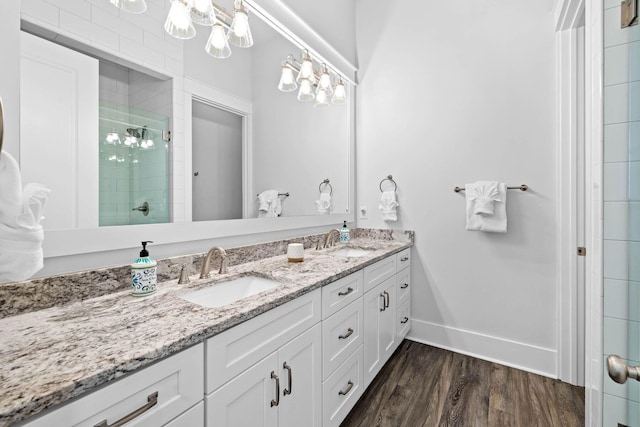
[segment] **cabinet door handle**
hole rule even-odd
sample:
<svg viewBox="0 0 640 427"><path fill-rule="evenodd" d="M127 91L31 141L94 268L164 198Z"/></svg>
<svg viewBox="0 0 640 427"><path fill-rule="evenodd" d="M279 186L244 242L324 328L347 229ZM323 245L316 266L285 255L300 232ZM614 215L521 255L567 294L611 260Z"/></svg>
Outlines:
<svg viewBox="0 0 640 427"><path fill-rule="evenodd" d="M407 256L405 256L401 258L400 261L403 262L408 261L409 259L409 257Z"/></svg>
<svg viewBox="0 0 640 427"><path fill-rule="evenodd" d="M405 283L399 287L402 289L405 289L409 287L409 284L407 283Z"/></svg>
<svg viewBox="0 0 640 427"><path fill-rule="evenodd" d="M386 307L386 299L383 293L381 293L380 296L383 300L382 308L380 308L380 312L385 311Z"/></svg>
<svg viewBox="0 0 640 427"><path fill-rule="evenodd" d="M283 364L283 368L287 370L288 372L288 388L284 388L283 394L284 396L289 395L292 393L292 370L290 366L285 362Z"/></svg>
<svg viewBox="0 0 640 427"><path fill-rule="evenodd" d="M352 328L348 328L348 330L346 334L341 335L340 334L338 338L341 339L346 339L352 335L354 331Z"/></svg>
<svg viewBox="0 0 640 427"><path fill-rule="evenodd" d="M353 288L349 287L348 286L347 291L343 292L339 292L338 295L341 296L345 296L351 293L352 291L353 293Z"/></svg>
<svg viewBox="0 0 640 427"><path fill-rule="evenodd" d="M279 405L280 395L280 382L279 378L275 373L273 370L271 373L271 379L274 379L276 382L276 399L272 399L271 402L271 407L277 406Z"/></svg>
<svg viewBox="0 0 640 427"><path fill-rule="evenodd" d="M346 395L350 392L353 387L354 383L350 380L349 379L347 387L343 390L341 390L339 391L339 395Z"/></svg>
<svg viewBox="0 0 640 427"><path fill-rule="evenodd" d="M150 409L158 403L158 392L156 391L148 396L148 403L139 408L112 424L108 424L106 419L99 423L93 427L120 427L141 415Z"/></svg>
<svg viewBox="0 0 640 427"><path fill-rule="evenodd" d="M389 308L389 304L390 298L389 293L387 291L383 291L383 293L385 296L385 305L384 309Z"/></svg>
<svg viewBox="0 0 640 427"><path fill-rule="evenodd" d="M408 321L409 320L408 317L403 317L403 318L400 323L402 324L406 324Z"/></svg>

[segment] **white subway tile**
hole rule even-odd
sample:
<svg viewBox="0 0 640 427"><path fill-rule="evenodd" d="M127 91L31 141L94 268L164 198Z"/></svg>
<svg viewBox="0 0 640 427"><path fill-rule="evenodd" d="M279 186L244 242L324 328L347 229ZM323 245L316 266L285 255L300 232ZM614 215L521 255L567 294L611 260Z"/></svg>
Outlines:
<svg viewBox="0 0 640 427"><path fill-rule="evenodd" d="M629 100L630 84L619 84L617 85L604 87L604 124L611 124L625 122L629 121Z"/></svg>
<svg viewBox="0 0 640 427"><path fill-rule="evenodd" d="M97 46L103 46L112 49L117 50L119 45L118 35L102 27L94 25L89 21L62 10L60 12L60 28L90 40L92 45Z"/></svg>
<svg viewBox="0 0 640 427"><path fill-rule="evenodd" d="M604 316L604 354L616 354L625 359L640 360L640 323L632 321L624 320Z"/></svg>
<svg viewBox="0 0 640 427"><path fill-rule="evenodd" d="M45 0L49 3L59 8L59 9L75 15L87 21L91 20L91 4L83 0Z"/></svg>
<svg viewBox="0 0 640 427"><path fill-rule="evenodd" d="M134 41L140 43L143 41L143 31L139 28L131 23L120 18L120 16L114 15L94 6L92 9L91 21L95 24L100 26L120 35L120 36Z"/></svg>
<svg viewBox="0 0 640 427"><path fill-rule="evenodd" d="M602 425L607 427L612 426L624 425L629 426L636 426L640 425L640 405L636 402L631 401L624 399L606 393L602 395L604 400L603 411L603 423ZM606 377L604 381L613 381L607 378Z"/></svg>
<svg viewBox="0 0 640 427"><path fill-rule="evenodd" d="M181 48L165 41L164 37L159 37L149 32L144 32L143 39L144 37L144 45L150 48L166 55L167 56L180 61L183 57L183 52Z"/></svg>
<svg viewBox="0 0 640 427"><path fill-rule="evenodd" d="M22 15L26 15L55 26L59 26L59 8L49 3L42 0L22 0L20 8Z"/></svg>
<svg viewBox="0 0 640 427"><path fill-rule="evenodd" d="M629 280L629 254L630 248L628 242L611 240L604 240L603 244L604 246L603 250L604 254L603 269L604 269L603 273L605 278L624 280Z"/></svg>
<svg viewBox="0 0 640 427"><path fill-rule="evenodd" d="M640 40L640 25L637 25L626 28L621 28L620 25L621 9L619 5L617 7L611 8L604 11L604 46L608 47Z"/></svg>
<svg viewBox="0 0 640 427"><path fill-rule="evenodd" d="M143 30L151 33L161 38L165 32L163 25L163 22L160 22L154 19L149 15L145 14L121 14L121 18L129 22L134 25Z"/></svg>
<svg viewBox="0 0 640 427"><path fill-rule="evenodd" d="M605 58L604 81L605 86L610 85L630 82L640 80L640 40L635 42L627 43L610 47L605 49Z"/></svg>
<svg viewBox="0 0 640 427"><path fill-rule="evenodd" d="M611 240L629 240L630 228L629 220L631 216L631 206L630 202L604 202L604 238Z"/></svg>
<svg viewBox="0 0 640 427"><path fill-rule="evenodd" d="M604 201L625 201L629 200L628 194L629 192L629 175L628 162L619 162L615 163L608 163L603 165L604 181L603 195Z"/></svg>
<svg viewBox="0 0 640 427"><path fill-rule="evenodd" d="M133 62L143 65L149 64L150 66L158 68L164 68L164 55L148 48L142 45L129 40L123 40L120 47L120 51L123 55L123 59L129 59Z"/></svg>
<svg viewBox="0 0 640 427"><path fill-rule="evenodd" d="M632 160L640 160L640 159L630 159L629 156L630 147L629 128L629 123L625 122L625 123L612 124L604 126L604 162L618 162ZM640 149L636 148L634 154L640 155ZM640 141L635 145L640 146Z"/></svg>

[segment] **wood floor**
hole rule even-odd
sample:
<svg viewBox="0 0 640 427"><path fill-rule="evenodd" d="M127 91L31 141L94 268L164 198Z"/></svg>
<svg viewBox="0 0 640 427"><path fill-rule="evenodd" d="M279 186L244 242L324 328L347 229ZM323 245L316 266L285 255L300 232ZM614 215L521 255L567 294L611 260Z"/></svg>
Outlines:
<svg viewBox="0 0 640 427"><path fill-rule="evenodd" d="M355 426L405 426L409 427L454 426L522 426L561 427L584 426L584 389L556 380L433 347L405 340L376 377L340 427Z"/></svg>

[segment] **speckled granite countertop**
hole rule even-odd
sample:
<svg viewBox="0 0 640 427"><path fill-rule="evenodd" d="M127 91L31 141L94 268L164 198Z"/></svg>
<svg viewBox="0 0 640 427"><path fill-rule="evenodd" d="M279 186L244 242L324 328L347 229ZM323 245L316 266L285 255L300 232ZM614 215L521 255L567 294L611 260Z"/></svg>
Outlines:
<svg viewBox="0 0 640 427"><path fill-rule="evenodd" d="M289 263L285 254L232 266L226 275L213 274L211 279L197 279L197 275L191 276L192 283L179 286L176 280L162 282L155 294L141 298L131 296L128 291L121 291L62 306L53 307L0 319L0 426L10 425L91 390L109 381L146 366L306 293L323 286L412 245L411 241L364 239L353 239L350 246L372 249L371 253L359 258L338 257L328 254L337 247L320 250L306 249L304 263ZM180 299L181 294L246 274L253 274L279 281L283 285L220 308L207 308Z"/></svg>

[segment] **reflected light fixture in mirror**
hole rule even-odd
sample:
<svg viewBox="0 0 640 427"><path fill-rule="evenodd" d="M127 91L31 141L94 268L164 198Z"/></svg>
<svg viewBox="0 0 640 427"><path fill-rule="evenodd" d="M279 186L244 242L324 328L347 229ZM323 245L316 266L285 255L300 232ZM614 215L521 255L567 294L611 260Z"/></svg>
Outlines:
<svg viewBox="0 0 640 427"><path fill-rule="evenodd" d="M144 0L110 0L110 3L121 10L128 13L138 14L146 12L147 6Z"/></svg>

